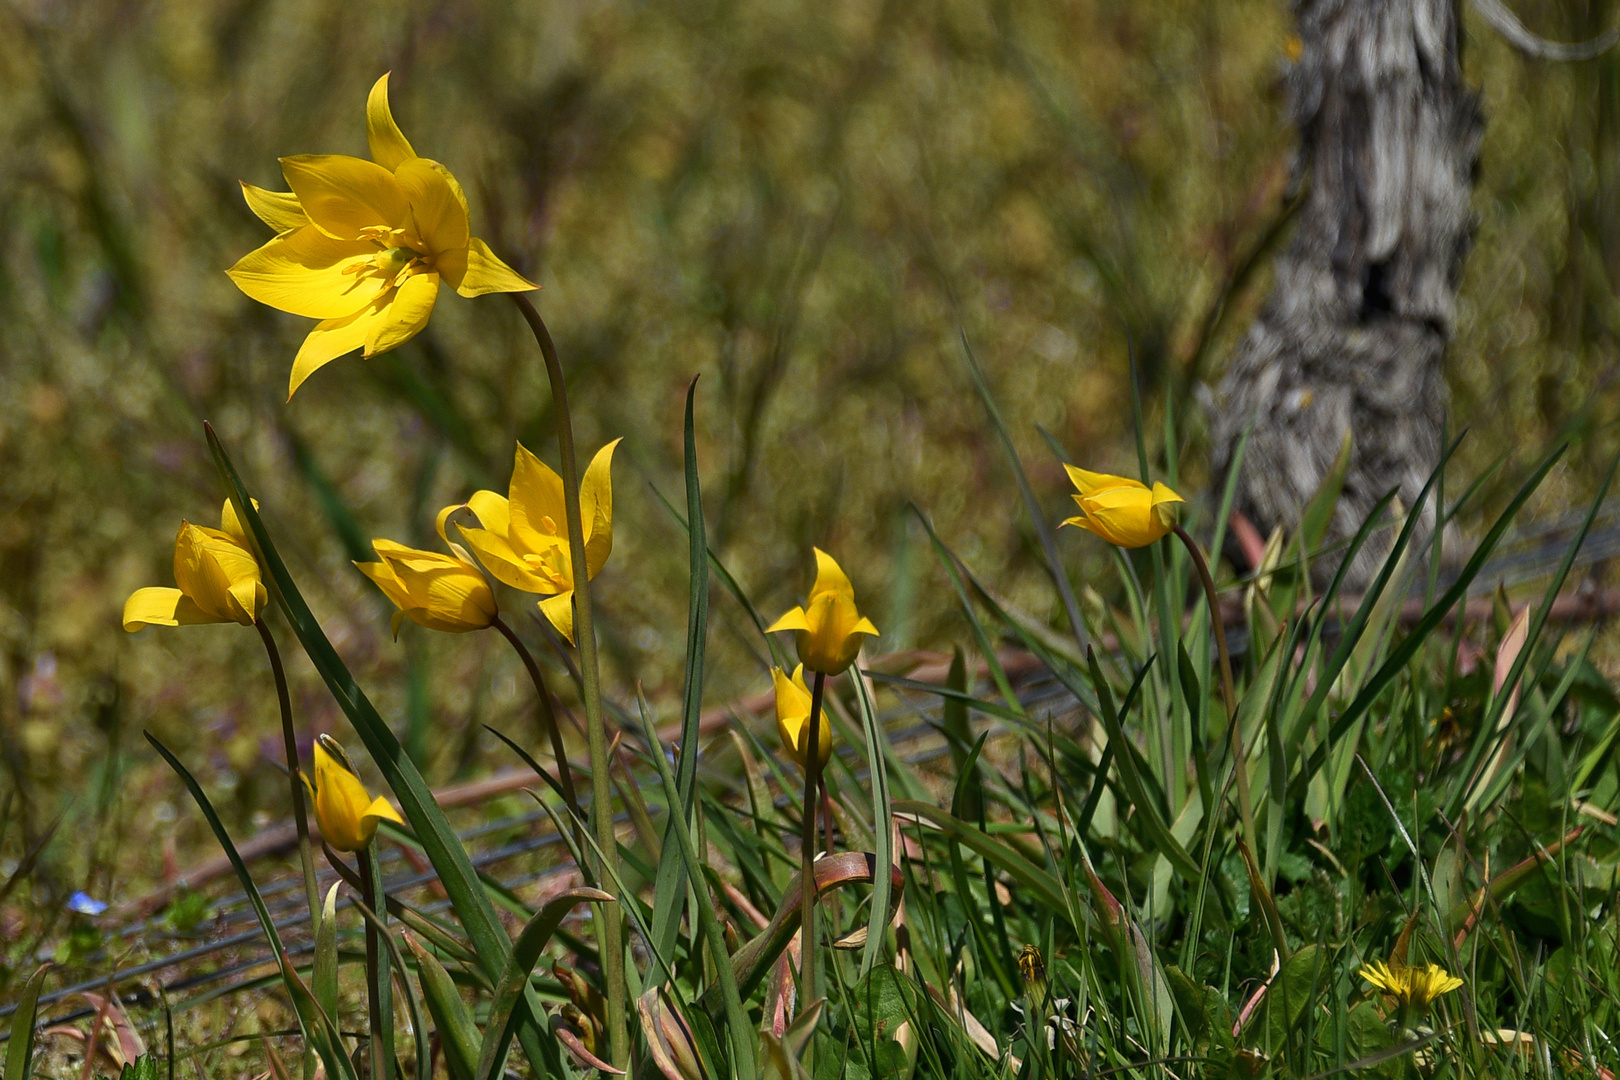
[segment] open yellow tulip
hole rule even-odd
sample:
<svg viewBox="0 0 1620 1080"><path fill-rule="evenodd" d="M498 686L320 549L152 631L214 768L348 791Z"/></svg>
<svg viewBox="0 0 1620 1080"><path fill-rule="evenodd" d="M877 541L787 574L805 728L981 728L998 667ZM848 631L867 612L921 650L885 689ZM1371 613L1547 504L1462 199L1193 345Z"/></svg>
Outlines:
<svg viewBox="0 0 1620 1080"><path fill-rule="evenodd" d="M433 630L458 633L488 628L499 613L492 589L478 568L464 558L411 548L385 539L373 539L373 547L380 560L354 565L377 585L398 609L392 617L392 632L396 639L404 618Z"/></svg>
<svg viewBox="0 0 1620 1080"><path fill-rule="evenodd" d="M573 568L567 532L562 477L519 443L507 498L486 490L477 491L466 503L445 507L438 515L438 528L443 538L449 517L464 508L477 517L478 526L456 525L485 568L498 580L518 590L548 597L539 602L540 610L563 637L573 643ZM611 459L620 440L616 439L599 450L585 471L579 487L587 574L593 580L607 560L612 548Z"/></svg>
<svg viewBox="0 0 1620 1080"><path fill-rule="evenodd" d="M1185 501L1164 483L1156 482L1151 489L1139 481L1117 476L1092 472L1066 465L1066 471L1079 492L1073 497L1083 514L1066 520L1061 524L1081 527L1120 547L1139 548L1166 536L1176 525L1175 505Z"/></svg>
<svg viewBox="0 0 1620 1080"><path fill-rule="evenodd" d="M279 159L291 193L272 192L243 183L244 198L252 209L278 236L238 261L227 273L246 295L285 312L321 320L306 338L295 359L289 382L289 399L306 378L330 361L359 348L367 357L399 346L427 326L441 280L465 297L538 289L495 256L483 241L470 235L467 200L460 184L442 164L417 156L390 114L386 73L372 88L367 103L367 128L372 161L341 155L301 155Z"/></svg>
<svg viewBox="0 0 1620 1080"><path fill-rule="evenodd" d="M258 564L230 502L225 502L222 512L221 529L206 528L183 521L175 542L173 571L178 588L148 587L136 590L126 601L121 624L130 633L151 625L171 626L229 622L252 625L268 599Z"/></svg>
<svg viewBox="0 0 1620 1080"><path fill-rule="evenodd" d="M859 653L862 635L878 636L879 630L857 610L852 584L835 559L816 547L817 575L806 606L791 609L768 628L767 633L790 630L795 631L798 656L805 668L828 675L836 675L849 667Z"/></svg>
<svg viewBox="0 0 1620 1080"><path fill-rule="evenodd" d="M790 677L781 669L773 667L772 672L775 688L775 705L779 735L785 748L801 767L806 766L808 746L809 718L813 702L812 694L803 677L804 664L799 664ZM824 768L831 755L832 734L826 711L822 710L819 719L817 735L817 755L820 763Z"/></svg>
<svg viewBox="0 0 1620 1080"><path fill-rule="evenodd" d="M354 771L340 745L329 736L324 734L318 737L314 751L314 782L305 777L322 839L336 851L359 852L372 840L381 819L403 823L399 815L384 797L372 798Z"/></svg>

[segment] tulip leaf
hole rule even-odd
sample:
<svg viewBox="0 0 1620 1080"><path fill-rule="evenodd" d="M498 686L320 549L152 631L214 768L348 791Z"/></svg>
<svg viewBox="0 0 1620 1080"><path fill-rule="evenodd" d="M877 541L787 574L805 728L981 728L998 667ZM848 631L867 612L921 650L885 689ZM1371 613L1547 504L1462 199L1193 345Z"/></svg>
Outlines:
<svg viewBox="0 0 1620 1080"><path fill-rule="evenodd" d="M653 920L654 940L662 955L674 954L686 899L686 879L681 852L670 839L675 830L692 828L708 607L708 559L695 445L694 408L696 378L687 389L684 422L684 466L687 501L686 521L689 552L689 613L685 665L685 682L675 794L671 795L654 886ZM656 740L650 749L661 756Z"/></svg>
<svg viewBox="0 0 1620 1080"><path fill-rule="evenodd" d="M452 1080L471 1080L475 1075L479 1050L479 1035L472 1016L452 978L436 957L413 937L407 935L406 941L417 961L417 971L423 998L440 1038L447 1069Z"/></svg>
<svg viewBox="0 0 1620 1080"><path fill-rule="evenodd" d="M323 1010L293 968L274 922L236 847L200 785L174 754L150 732L144 732L146 739L180 777L200 809L225 853L257 917L279 966L281 977L294 1006L295 1017L306 1046L314 1047L324 1064L327 1076L333 1080L356 1080L352 1063L342 1050L341 1037L334 1022Z"/></svg>
<svg viewBox="0 0 1620 1080"><path fill-rule="evenodd" d="M929 803L909 800L896 800L893 805L893 812L920 819L929 825L942 831L1007 872L1022 885L1030 889L1041 903L1060 911L1068 911L1068 905L1063 888L1057 878L975 825L968 823Z"/></svg>
<svg viewBox="0 0 1620 1080"><path fill-rule="evenodd" d="M44 980L52 965L48 962L39 967L26 983L15 1007L10 1028L10 1040L7 1048L5 1077L9 1080L29 1080L32 1068L38 1000Z"/></svg>
<svg viewBox="0 0 1620 1080"><path fill-rule="evenodd" d="M887 735L881 724L867 683L857 669L851 680L855 686L866 744L873 813L873 839L877 864L880 868L893 863L893 818L884 745ZM860 969L861 978L869 975L882 948L891 915L889 874L874 874L869 923Z"/></svg>
<svg viewBox="0 0 1620 1080"><path fill-rule="evenodd" d="M510 952L510 942L468 856L416 766L339 657L296 586L242 480L212 427L205 424L207 439L217 467L230 492L230 499L267 575L271 591L311 661L365 745L400 804L420 846L435 869L473 947L480 968L490 980L497 978ZM526 1025L522 1036L525 1052L538 1070L542 1044L555 1044L555 1039L537 1024Z"/></svg>
<svg viewBox="0 0 1620 1080"><path fill-rule="evenodd" d="M515 1030L517 1017L514 1013L534 966L562 920L574 907L583 902L614 903L614 895L588 886L567 891L548 902L525 926L514 944L512 953L497 985L478 1055L475 1078L498 1080L505 1054Z"/></svg>
<svg viewBox="0 0 1620 1080"><path fill-rule="evenodd" d="M684 817L665 834L674 837L676 843L665 846L675 848L696 894L695 902L704 938L712 954L733 1054L732 1062L736 1076L756 1077L755 1056L757 1037L742 1004L738 983L702 869L702 864ZM676 779L671 771L644 699L640 699L641 720L644 734L661 778L673 821L680 799ZM695 747L682 749L695 758Z"/></svg>
<svg viewBox="0 0 1620 1080"><path fill-rule="evenodd" d="M1316 747L1301 771L1293 777L1290 795L1301 795L1311 779L1327 761L1327 757L1406 665L1450 610L1462 599L1518 512L1569 447L1566 442L1550 453L1521 487L1481 541L1464 568L1444 595L1428 609L1384 662L1363 685L1353 700L1335 720L1326 737ZM1325 673L1317 688L1321 690L1333 682L1330 673ZM1488 722L1479 729L1486 732L1494 728L1494 723ZM1390 561L1398 557L1392 550Z"/></svg>
<svg viewBox="0 0 1620 1080"><path fill-rule="evenodd" d="M415 1076L424 1077L431 1060L431 1049L427 1029L422 1019L418 998L405 975L407 968L399 948L387 926L377 914L356 898L354 905L364 918L377 932L388 953L394 968L399 974L398 984L404 989L406 1005L414 1037L416 1061Z"/></svg>
<svg viewBox="0 0 1620 1080"><path fill-rule="evenodd" d="M317 1002L329 1017L338 1017L338 954L336 936L336 897L341 884L335 882L328 891L324 901L320 921L316 929L312 981L312 989Z"/></svg>

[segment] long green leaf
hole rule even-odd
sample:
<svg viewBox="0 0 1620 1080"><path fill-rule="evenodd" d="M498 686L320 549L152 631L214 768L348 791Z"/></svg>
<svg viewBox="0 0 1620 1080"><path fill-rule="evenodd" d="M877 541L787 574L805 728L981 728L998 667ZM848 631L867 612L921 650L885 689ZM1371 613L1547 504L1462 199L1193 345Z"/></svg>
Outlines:
<svg viewBox="0 0 1620 1080"><path fill-rule="evenodd" d="M874 853L880 867L893 864L893 817L884 744L888 741L866 683L857 673L851 680L856 689L866 744L872 801ZM871 970L882 949L890 916L890 875L879 873L874 876L868 930L859 973L864 978Z"/></svg>
<svg viewBox="0 0 1620 1080"><path fill-rule="evenodd" d="M695 443L694 404L697 379L693 380L687 392L684 420L684 466L687 501L686 519L689 553L689 613L685 665L685 683L676 784L677 799L670 802L654 887L653 924L656 945L663 955L673 955L683 914L687 881L680 849L669 841L674 830L692 828L708 611L708 557Z"/></svg>
<svg viewBox="0 0 1620 1080"><path fill-rule="evenodd" d="M427 1028L423 1021L418 996L412 988L406 975L408 969L397 943L386 923L357 897L353 903L363 917L377 932L390 957L393 969L398 975L398 983L403 988L407 1010L413 1032L416 1067L415 1076L420 1077L426 1076L431 1060L431 1048Z"/></svg>
<svg viewBox="0 0 1620 1080"><path fill-rule="evenodd" d="M968 823L929 803L911 800L896 800L893 804L894 813L918 818L949 835L1010 874L1022 885L1032 889L1041 903L1058 911L1068 911L1063 887L1056 877L1037 866L1016 851L992 837L976 826Z"/></svg>
<svg viewBox="0 0 1620 1080"><path fill-rule="evenodd" d="M743 1007L736 978L710 894L708 884L690 832L683 821L681 827L670 830L676 842L675 847L684 863L687 876L696 893L697 913L717 971L736 1074L741 1077L757 1076L755 1065L756 1035ZM642 727L663 784L666 798L673 809L681 804L676 780L671 771L655 728L643 700L641 711ZM805 948L813 947L806 941Z"/></svg>
<svg viewBox="0 0 1620 1080"><path fill-rule="evenodd" d="M25 984L12 1017L9 1044L7 1048L5 1078L9 1080L29 1080L32 1068L38 1000L44 980L52 965L48 962L39 967Z"/></svg>
<svg viewBox="0 0 1620 1080"><path fill-rule="evenodd" d="M1567 449L1566 443L1553 451L1522 486L1482 540L1460 575L1439 601L1430 607L1333 724L1326 738L1315 748L1304 767L1291 782L1290 799L1299 798L1310 780L1326 761L1329 753L1406 665L1430 634L1464 595L1507 529L1512 519Z"/></svg>
<svg viewBox="0 0 1620 1080"><path fill-rule="evenodd" d="M230 497L270 579L274 595L309 657L376 762L446 890L487 975L497 977L510 951L510 942L500 925L467 855L414 763L351 675L312 614L275 547L247 489L214 431L207 427L208 442L220 472L230 490Z"/></svg>
<svg viewBox="0 0 1620 1080"><path fill-rule="evenodd" d="M341 1037L333 1020L322 1012L319 1005L292 967L276 926L254 882L222 822L198 782L173 753L150 732L144 732L146 739L180 777L195 801L225 853L253 909L280 968L282 980L295 1006L295 1015L306 1046L313 1046L321 1058L328 1076L340 1080L356 1080L350 1059L342 1052Z"/></svg>
<svg viewBox="0 0 1620 1080"><path fill-rule="evenodd" d="M448 1071L453 1080L474 1080L480 1050L478 1029L452 978L435 956L408 934L405 941L417 959L417 971L423 997L440 1038Z"/></svg>
<svg viewBox="0 0 1620 1080"><path fill-rule="evenodd" d="M524 927L514 945L490 1006L487 1022L479 1051L475 1077L485 1080L498 1080L506 1052L516 1028L516 1010L535 964L562 920L574 907L583 902L613 903L614 895L588 886L567 891L549 901Z"/></svg>
<svg viewBox="0 0 1620 1080"><path fill-rule="evenodd" d="M204 424L214 462L229 491L232 504L269 579L268 585L305 651L381 771L453 905L487 979L497 979L510 952L510 941L470 860L414 762L350 673L310 610L274 544L250 494L212 427ZM523 1028L524 1049L536 1069L543 1069L541 1048L556 1041L536 1023Z"/></svg>

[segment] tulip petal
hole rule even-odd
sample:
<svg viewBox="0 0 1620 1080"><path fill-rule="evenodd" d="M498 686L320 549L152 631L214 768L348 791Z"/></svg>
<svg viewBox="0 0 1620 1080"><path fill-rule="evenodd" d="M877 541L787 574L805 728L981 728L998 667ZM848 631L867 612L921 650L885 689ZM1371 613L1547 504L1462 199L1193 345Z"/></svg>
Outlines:
<svg viewBox="0 0 1620 1080"><path fill-rule="evenodd" d="M513 548L521 554L542 554L551 549L559 538L566 545L566 518L563 483L559 475L530 451L518 443L515 453L513 470L509 491L509 507L510 519L508 538Z"/></svg>
<svg viewBox="0 0 1620 1080"><path fill-rule="evenodd" d="M471 496L466 505L478 519L482 527L504 536L508 534L510 529L510 506L507 498L486 490L478 490Z"/></svg>
<svg viewBox="0 0 1620 1080"><path fill-rule="evenodd" d="M517 273L495 255L481 239L472 236L464 250L443 252L437 259L437 267L447 281L460 295L470 298L491 293L532 291L541 288Z"/></svg>
<svg viewBox="0 0 1620 1080"><path fill-rule="evenodd" d="M812 598L825 593L830 593L848 599L852 606L854 602L854 592L852 584L835 559L823 550L814 547L814 553L817 563L817 575L810 594Z"/></svg>
<svg viewBox="0 0 1620 1080"><path fill-rule="evenodd" d="M410 204L417 232L430 254L457 251L467 248L469 241L468 210L465 195L459 184L444 166L428 159L414 158L399 165L394 174L406 194Z"/></svg>
<svg viewBox="0 0 1620 1080"><path fill-rule="evenodd" d="M368 264L377 251L370 243L335 240L310 225L273 239L240 259L227 273L242 292L261 303L300 316L321 319L342 318L363 309L378 293L376 277L346 272L350 266Z"/></svg>
<svg viewBox="0 0 1620 1080"><path fill-rule="evenodd" d="M246 550L252 550L245 531L236 513L234 505L228 498L222 505L221 516L221 530ZM259 503L257 499L252 499L251 504L255 511L259 509Z"/></svg>
<svg viewBox="0 0 1620 1080"><path fill-rule="evenodd" d="M810 627L805 610L801 607L795 607L783 615L767 628L766 633L772 633L780 631L809 631Z"/></svg>
<svg viewBox="0 0 1620 1080"><path fill-rule="evenodd" d="M396 291L385 312L385 317L372 328L367 337L364 355L368 357L391 350L412 338L427 325L435 303L439 285L439 274L431 272L411 275Z"/></svg>
<svg viewBox="0 0 1620 1080"><path fill-rule="evenodd" d="M368 142L371 156L374 162L386 169L395 170L404 162L416 156L414 151L392 116L388 96L389 73L385 73L373 86L369 93L366 107Z"/></svg>
<svg viewBox="0 0 1620 1080"><path fill-rule="evenodd" d="M513 549L504 536L489 530L457 525L458 529L481 563L498 581L521 591L543 594L554 592L556 587L550 578L539 574Z"/></svg>
<svg viewBox="0 0 1620 1080"><path fill-rule="evenodd" d="M373 328L386 319L387 304L383 297L375 303L346 318L325 320L316 326L306 338L295 358L289 380L289 400L308 377L332 360L363 347Z"/></svg>
<svg viewBox="0 0 1620 1080"><path fill-rule="evenodd" d="M573 595L572 590L538 601L538 607L562 637L570 644L574 644L573 629Z"/></svg>
<svg viewBox="0 0 1620 1080"><path fill-rule="evenodd" d="M1071 480L1082 495L1089 496L1097 492L1111 488L1136 488L1145 490L1145 486L1140 481L1114 475L1091 472L1065 463L1064 467Z"/></svg>
<svg viewBox="0 0 1620 1080"><path fill-rule="evenodd" d="M410 604L410 597L404 586L390 564L386 560L375 562L354 562L355 567L376 585L395 606L402 609ZM394 635L397 637L397 626Z"/></svg>
<svg viewBox="0 0 1620 1080"><path fill-rule="evenodd" d="M274 192L242 181L240 183L245 201L252 212L262 221L279 234L310 224L309 220L295 194L288 192Z"/></svg>
<svg viewBox="0 0 1620 1080"><path fill-rule="evenodd" d="M863 634L873 636L880 636L880 632L870 620L861 616L850 631L850 634Z"/></svg>
<svg viewBox="0 0 1620 1080"><path fill-rule="evenodd" d="M362 821L368 822L374 830L377 821L386 820L400 824L404 824L403 819L386 798L380 796L373 800L362 816Z"/></svg>
<svg viewBox="0 0 1620 1080"><path fill-rule="evenodd" d="M135 632L149 625L170 626L206 624L227 621L204 612L177 588L147 587L136 590L126 601L122 618L123 630Z"/></svg>
<svg viewBox="0 0 1620 1080"><path fill-rule="evenodd" d="M613 452L622 439L615 439L597 452L584 474L581 484L580 497L588 577L594 579L607 560L612 550L612 512L611 461Z"/></svg>
<svg viewBox="0 0 1620 1080"><path fill-rule="evenodd" d="M352 241L360 239L362 230L375 227L402 228L408 223L410 204L405 192L390 170L373 162L343 155L300 155L281 159L284 176L313 224L334 239Z"/></svg>

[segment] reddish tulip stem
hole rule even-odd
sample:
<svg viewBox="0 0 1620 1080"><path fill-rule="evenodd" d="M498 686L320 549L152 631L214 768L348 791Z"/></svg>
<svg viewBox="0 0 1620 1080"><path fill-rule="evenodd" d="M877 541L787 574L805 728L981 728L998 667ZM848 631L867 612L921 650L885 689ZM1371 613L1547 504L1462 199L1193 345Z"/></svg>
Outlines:
<svg viewBox="0 0 1620 1080"><path fill-rule="evenodd" d="M540 724L549 738L559 780L567 803L574 817L576 832L586 819L578 798L556 715L543 673L533 655L512 628L496 615L490 625L507 639L522 660L537 693ZM590 867L581 867L581 872L590 875ZM583 838L579 838L580 848L584 849ZM588 876L587 883L592 883Z"/></svg>
<svg viewBox="0 0 1620 1080"><path fill-rule="evenodd" d="M819 729L826 678L825 673L817 672L814 680L805 746L805 782L801 818L801 959L799 997L799 1012L801 1013L815 1001L816 939L815 919L817 896L814 871L818 793L821 779ZM811 1045L807 1042L803 1058L807 1071L811 1068Z"/></svg>
<svg viewBox="0 0 1620 1080"><path fill-rule="evenodd" d="M580 480L565 381L557 351L548 329L532 302L523 293L507 293L531 329L543 357L557 417L557 432L574 593L574 637L577 647L591 769L593 830L605 865L597 883L606 891L615 893L618 861L605 723L600 692L600 677L580 504ZM629 1064L623 924L616 905L600 904L599 943L604 981L611 1063L622 1068Z"/></svg>
<svg viewBox="0 0 1620 1080"><path fill-rule="evenodd" d="M259 618L253 622L265 646L277 690L292 803L307 903L312 924L318 923L322 909L320 904L299 759L288 685L282 661L273 636L263 619Z"/></svg>

